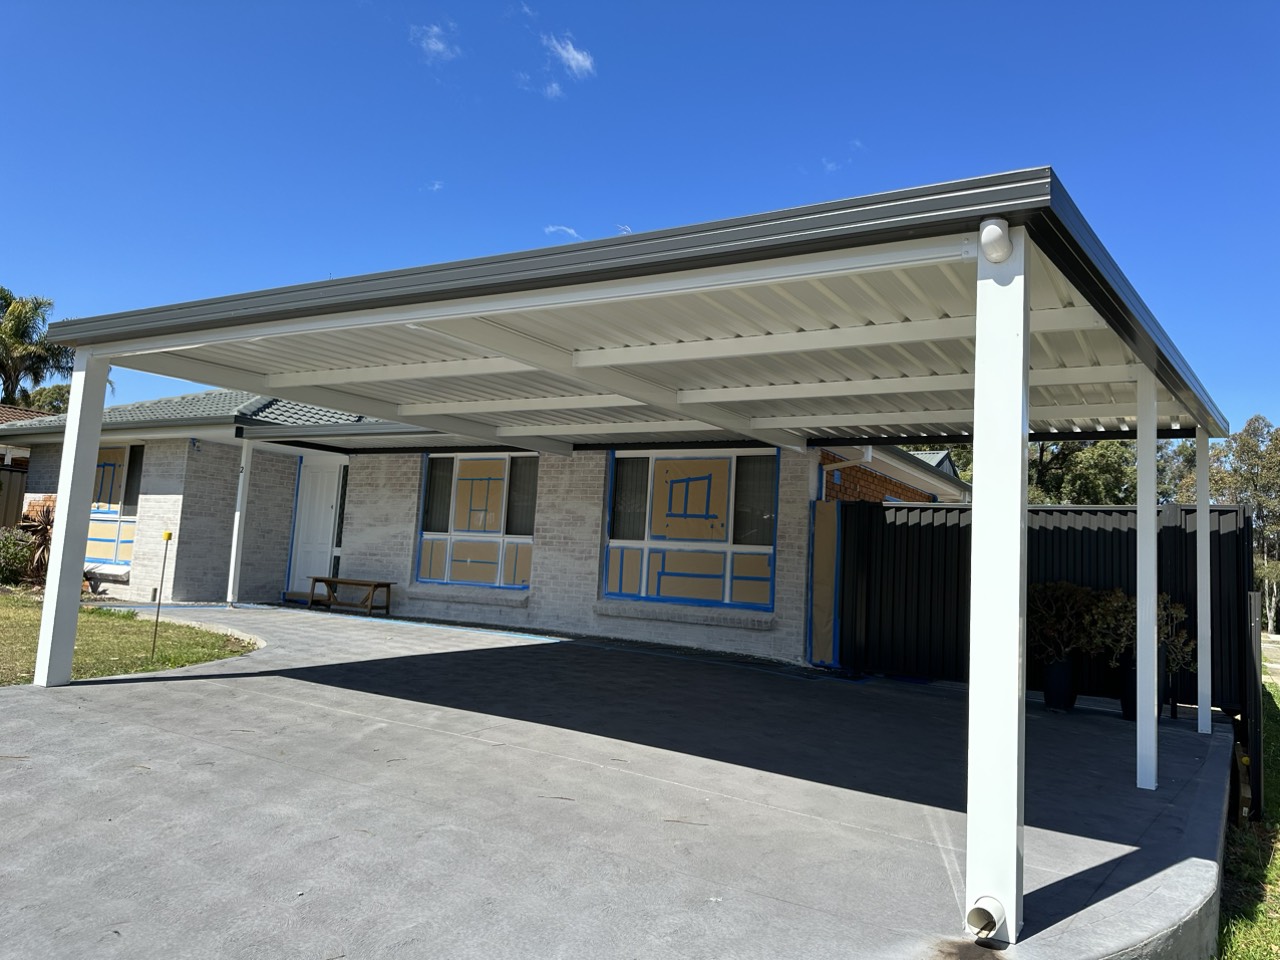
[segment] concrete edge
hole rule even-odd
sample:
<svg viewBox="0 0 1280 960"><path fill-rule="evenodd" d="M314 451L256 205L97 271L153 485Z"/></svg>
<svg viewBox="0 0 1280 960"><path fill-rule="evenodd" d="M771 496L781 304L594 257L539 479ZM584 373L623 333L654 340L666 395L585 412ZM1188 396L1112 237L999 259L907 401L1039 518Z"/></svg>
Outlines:
<svg viewBox="0 0 1280 960"><path fill-rule="evenodd" d="M228 636L246 643L252 643L256 651L269 645L262 637L222 625L212 621L207 621L168 616L162 608L159 617L160 621L177 625L189 626L210 632ZM141 611L142 608L132 604L102 604L102 606L112 609ZM123 676L133 676L137 674L127 674Z"/></svg>
<svg viewBox="0 0 1280 960"><path fill-rule="evenodd" d="M1170 926L1145 940L1114 953L1103 955L1099 960L1200 960L1217 956L1219 919L1225 833L1229 798L1233 739L1224 728L1212 733L1203 769L1211 775L1199 777L1194 796L1186 812L1185 829L1189 839L1186 846L1195 859L1209 860L1208 856L1194 857L1195 853L1212 854L1213 882L1202 889L1195 902ZM1228 769L1228 775L1220 780L1211 773L1220 769Z"/></svg>

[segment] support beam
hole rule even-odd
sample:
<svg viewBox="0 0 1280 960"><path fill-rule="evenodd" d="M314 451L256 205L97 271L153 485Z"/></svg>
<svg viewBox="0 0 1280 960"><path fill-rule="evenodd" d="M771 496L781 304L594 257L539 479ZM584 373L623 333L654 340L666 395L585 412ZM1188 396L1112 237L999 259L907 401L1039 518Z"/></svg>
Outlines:
<svg viewBox="0 0 1280 960"><path fill-rule="evenodd" d="M892 411L869 413L822 415L795 415L752 418L750 422L754 428L829 428L871 426L890 428L900 425L968 423L974 420L975 409L952 409ZM1120 404L1094 404L1063 406L1036 406L1029 409L1030 421L1073 420L1131 419L1133 415L1132 407ZM1184 410L1179 404L1171 402L1157 405L1157 414L1164 416L1176 416Z"/></svg>
<svg viewBox="0 0 1280 960"><path fill-rule="evenodd" d="M1154 373L1145 369L1138 377L1137 475L1137 620L1135 653L1137 676L1136 707L1136 728L1137 786L1142 789L1156 789L1158 782L1158 720L1160 708L1158 693L1157 575L1156 410L1156 383Z"/></svg>
<svg viewBox="0 0 1280 960"><path fill-rule="evenodd" d="M515 412L536 412L558 410L593 410L644 406L641 401L613 394L594 394L550 397L509 398L494 400L443 402L431 402L400 404L397 410L401 416L412 416L460 415Z"/></svg>
<svg viewBox="0 0 1280 960"><path fill-rule="evenodd" d="M714 425L694 420L665 420L661 421L632 421L601 423L586 422L570 424L542 424L496 428L500 438L520 438L528 435L549 436L572 436L609 434L666 433L712 431L719 430Z"/></svg>
<svg viewBox="0 0 1280 960"><path fill-rule="evenodd" d="M709 360L874 347L927 341L932 342L972 338L976 333L975 317L957 317L865 325L821 330L576 351L572 360L576 368L603 367ZM1104 329L1106 324L1090 306L1037 310L1035 332L1040 333Z"/></svg>
<svg viewBox="0 0 1280 960"><path fill-rule="evenodd" d="M1213 660L1212 655L1212 626L1211 527L1209 473L1210 458L1209 437L1205 428L1199 427L1196 433L1196 477L1197 501L1196 520L1197 622L1197 724L1199 733L1210 734L1212 719Z"/></svg>
<svg viewBox="0 0 1280 960"><path fill-rule="evenodd" d="M477 347L534 365L543 370L584 387L605 390L642 402L660 414L700 421L713 427L774 446L798 450L805 449L805 440L789 432L754 426L748 418L708 405L680 405L676 390L653 383L627 371L611 369L579 369L574 366L572 352L483 318L432 324L431 331Z"/></svg>
<svg viewBox="0 0 1280 960"><path fill-rule="evenodd" d="M445 434L500 444L494 427L465 419L450 417L409 417L400 415L396 404L328 388L300 387L268 389L263 376L234 368L177 354L152 353L127 357L124 362L130 368L232 389L238 389L429 429ZM519 445L527 449L557 455L569 455L572 451L572 445L551 439L531 437Z"/></svg>
<svg viewBox="0 0 1280 960"><path fill-rule="evenodd" d="M978 258L973 510L972 515L973 569L983 573L971 579L971 627L967 779L966 922L969 932L1007 943L1015 943L1023 921L1023 834L1024 830L1026 529L1029 342L1030 338L1026 230L998 220L983 222L983 241L993 234L997 242L991 255L985 241Z"/></svg>
<svg viewBox="0 0 1280 960"><path fill-rule="evenodd" d="M58 686L70 683L87 539L109 363L92 355L89 351L78 351L75 357L54 518L54 524L39 636L34 683L40 686Z"/></svg>
<svg viewBox="0 0 1280 960"><path fill-rule="evenodd" d="M233 522L229 577L226 599L228 605L238 603L241 574L241 568L244 540L254 447L253 440L242 440L240 468L238 479L236 505Z"/></svg>
<svg viewBox="0 0 1280 960"><path fill-rule="evenodd" d="M905 394L952 391L972 391L975 377L970 373L815 382L742 387L699 388L678 391L678 400L682 403L710 403L862 396L889 396ZM1030 386L1069 386L1134 382L1139 365L1121 365L1043 369L1030 371Z"/></svg>
<svg viewBox="0 0 1280 960"><path fill-rule="evenodd" d="M528 365L500 357L477 358L341 368L325 370L272 374L265 377L266 386L270 389L344 384L399 381L413 379L436 379L530 372L536 369Z"/></svg>

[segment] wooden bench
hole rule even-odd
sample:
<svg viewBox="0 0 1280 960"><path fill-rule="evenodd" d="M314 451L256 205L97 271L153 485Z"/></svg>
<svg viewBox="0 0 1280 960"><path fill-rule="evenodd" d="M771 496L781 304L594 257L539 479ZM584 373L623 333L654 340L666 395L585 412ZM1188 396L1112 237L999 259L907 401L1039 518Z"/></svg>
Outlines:
<svg viewBox="0 0 1280 960"><path fill-rule="evenodd" d="M395 583L391 581L370 580L336 577L320 577L314 576L309 578L312 583L307 607L322 606L331 609L361 609L370 617L377 608L387 617L390 613L390 587ZM336 593L339 587L351 587L365 590L360 601L341 600ZM379 590L383 592L383 600L380 604L375 601ZM317 597L317 589L322 585L325 593Z"/></svg>

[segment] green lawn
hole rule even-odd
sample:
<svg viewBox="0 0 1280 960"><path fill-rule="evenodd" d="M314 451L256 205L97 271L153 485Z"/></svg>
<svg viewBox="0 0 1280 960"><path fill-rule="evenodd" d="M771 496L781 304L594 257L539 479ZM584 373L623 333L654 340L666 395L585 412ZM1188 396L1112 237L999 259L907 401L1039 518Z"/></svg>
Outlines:
<svg viewBox="0 0 1280 960"><path fill-rule="evenodd" d="M1280 859L1276 855L1277 840L1280 836L1280 687L1269 682L1264 689L1264 797L1266 804L1263 822L1227 827L1220 927L1220 960L1277 960L1280 956Z"/></svg>
<svg viewBox="0 0 1280 960"><path fill-rule="evenodd" d="M160 622L155 658L151 659L153 622L150 618L96 607L81 607L73 667L73 678L77 679L162 670L239 655L253 649L253 645L232 637L189 626ZM0 685L31 683L33 676L41 609L39 600L24 592L0 594Z"/></svg>

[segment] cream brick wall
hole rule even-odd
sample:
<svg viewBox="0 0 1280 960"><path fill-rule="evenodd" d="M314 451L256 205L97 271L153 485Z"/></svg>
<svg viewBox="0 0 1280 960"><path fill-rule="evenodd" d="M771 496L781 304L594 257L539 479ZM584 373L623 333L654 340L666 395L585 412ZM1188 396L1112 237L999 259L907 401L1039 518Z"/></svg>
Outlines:
<svg viewBox="0 0 1280 960"><path fill-rule="evenodd" d="M570 457L540 458L534 557L529 591L414 583L414 552L418 543L422 466L421 455L357 455L351 459L342 568L346 576L394 579L393 611L400 614L468 623L677 644L797 662L803 660L806 617L809 482L815 455L783 452L780 465L775 611L767 612L602 599L600 585L603 546L607 453L579 452Z"/></svg>
<svg viewBox="0 0 1280 960"><path fill-rule="evenodd" d="M240 599L245 602L278 601L286 585L286 574L292 529L294 499L299 459L295 456L264 452L259 446L254 453L249 486L244 545L241 564ZM238 479L238 459L235 468Z"/></svg>

